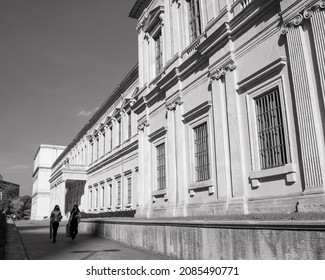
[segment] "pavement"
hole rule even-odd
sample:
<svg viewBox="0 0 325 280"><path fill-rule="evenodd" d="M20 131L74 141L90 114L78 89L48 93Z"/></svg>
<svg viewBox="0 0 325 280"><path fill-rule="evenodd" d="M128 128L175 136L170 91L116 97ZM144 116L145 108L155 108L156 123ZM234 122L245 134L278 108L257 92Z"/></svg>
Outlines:
<svg viewBox="0 0 325 280"><path fill-rule="evenodd" d="M79 233L75 241L73 241L65 236L65 228L66 222L61 222L58 230L57 241L54 245L49 237L49 220L37 221L19 221L13 222L9 220L7 226L7 230L5 252L5 260L22 260L26 259L35 260L164 260L169 259L163 256L129 247L118 242L85 233Z"/></svg>

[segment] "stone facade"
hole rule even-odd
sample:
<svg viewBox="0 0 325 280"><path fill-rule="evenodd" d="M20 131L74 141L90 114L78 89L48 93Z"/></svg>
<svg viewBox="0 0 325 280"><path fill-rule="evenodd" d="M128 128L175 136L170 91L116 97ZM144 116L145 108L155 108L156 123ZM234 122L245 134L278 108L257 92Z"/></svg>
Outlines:
<svg viewBox="0 0 325 280"><path fill-rule="evenodd" d="M49 216L51 211L50 206L50 187L49 180L51 173L51 168L53 163L60 154L65 148L65 146L60 146L46 145L42 144L38 149L35 155L34 160L33 183L32 195L31 218L33 220L40 220L44 218Z"/></svg>
<svg viewBox="0 0 325 280"><path fill-rule="evenodd" d="M169 217L268 212L325 211L324 184L325 161L324 157L325 39L324 27L325 17L325 1L263 0L136 0L129 16L137 20L138 44L139 52L138 63L125 78L53 164L50 180L50 205L59 204L66 214L74 204L79 204L83 212L98 213L110 211L135 210L138 217Z"/></svg>

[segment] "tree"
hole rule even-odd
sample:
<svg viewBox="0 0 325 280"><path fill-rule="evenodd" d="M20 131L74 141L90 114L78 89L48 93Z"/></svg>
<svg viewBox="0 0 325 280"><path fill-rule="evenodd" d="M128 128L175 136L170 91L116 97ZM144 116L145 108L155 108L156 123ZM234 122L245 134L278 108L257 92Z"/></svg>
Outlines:
<svg viewBox="0 0 325 280"><path fill-rule="evenodd" d="M2 198L0 202L0 212L5 214L7 215L12 214L12 200L18 197L19 189L16 187L12 185L5 185L1 184L0 189L2 192Z"/></svg>
<svg viewBox="0 0 325 280"><path fill-rule="evenodd" d="M30 216L31 204L31 197L26 195L25 196L19 197L11 201L11 213L16 215L17 217L22 219Z"/></svg>

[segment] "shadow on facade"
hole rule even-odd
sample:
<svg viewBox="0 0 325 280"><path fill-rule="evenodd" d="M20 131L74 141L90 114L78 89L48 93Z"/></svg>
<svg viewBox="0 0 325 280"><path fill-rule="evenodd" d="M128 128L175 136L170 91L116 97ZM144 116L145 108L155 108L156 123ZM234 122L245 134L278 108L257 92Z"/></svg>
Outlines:
<svg viewBox="0 0 325 280"><path fill-rule="evenodd" d="M65 206L64 213L69 213L72 209L73 205L79 205L81 204L81 200L84 194L84 190L86 182L85 180L67 180L66 183L65 187L66 191L65 200Z"/></svg>

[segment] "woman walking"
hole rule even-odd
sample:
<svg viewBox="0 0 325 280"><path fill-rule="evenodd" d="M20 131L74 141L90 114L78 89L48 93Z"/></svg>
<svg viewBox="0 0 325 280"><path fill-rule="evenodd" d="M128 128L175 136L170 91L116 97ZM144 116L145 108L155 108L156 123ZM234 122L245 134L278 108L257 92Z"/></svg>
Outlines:
<svg viewBox="0 0 325 280"><path fill-rule="evenodd" d="M56 243L57 232L58 230L59 224L62 218L62 217L59 205L55 205L55 206L52 212L51 211L50 220L50 239L53 235L53 243ZM51 234L52 232L52 236Z"/></svg>
<svg viewBox="0 0 325 280"><path fill-rule="evenodd" d="M80 221L80 212L78 206L79 205L74 205L72 210L70 214L69 221L68 223L70 228L71 238L74 241L76 238L77 233L78 235L78 225Z"/></svg>

